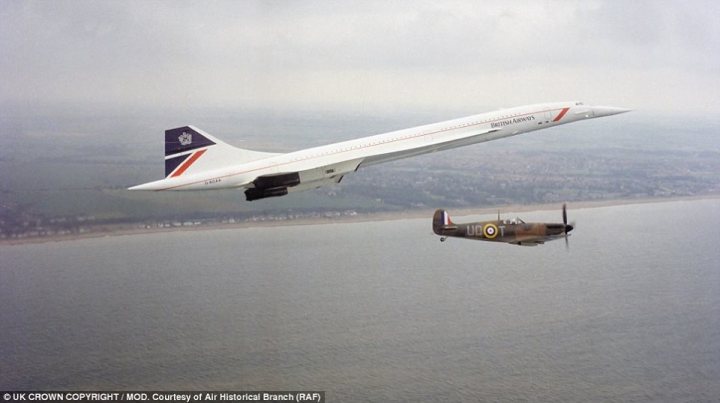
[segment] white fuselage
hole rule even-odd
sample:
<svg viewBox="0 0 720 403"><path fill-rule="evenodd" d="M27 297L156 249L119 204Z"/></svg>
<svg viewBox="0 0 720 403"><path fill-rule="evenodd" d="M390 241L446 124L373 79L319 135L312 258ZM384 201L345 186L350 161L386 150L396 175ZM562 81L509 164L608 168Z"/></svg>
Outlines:
<svg viewBox="0 0 720 403"><path fill-rule="evenodd" d="M293 172L300 172L301 186L293 190L303 190L302 183L319 185L365 166L393 160L502 138L585 119L621 113L624 109L604 107L590 107L578 102L561 102L525 106L495 111L447 121L301 150L238 164L230 164L224 167L194 174L168 178L134 187L141 190L201 190L246 187L258 177Z"/></svg>

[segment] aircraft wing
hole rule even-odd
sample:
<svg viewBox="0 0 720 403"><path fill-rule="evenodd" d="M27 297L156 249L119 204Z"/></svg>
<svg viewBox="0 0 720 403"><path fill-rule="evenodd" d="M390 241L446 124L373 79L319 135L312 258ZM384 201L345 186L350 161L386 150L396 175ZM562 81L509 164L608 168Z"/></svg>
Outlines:
<svg viewBox="0 0 720 403"><path fill-rule="evenodd" d="M246 188L245 194L248 201L269 197L285 195L292 191L299 191L322 186L329 184L339 183L345 174L356 171L362 161L362 158L358 159L329 164L317 167L313 167L296 171L290 171L267 175L262 175L242 186Z"/></svg>
<svg viewBox="0 0 720 403"><path fill-rule="evenodd" d="M565 235L550 235L546 236L528 236L522 237L509 243L516 245L523 246L535 246L543 244L547 241L550 241L564 238Z"/></svg>
<svg viewBox="0 0 720 403"><path fill-rule="evenodd" d="M442 137L435 141L431 141L425 145L410 147L396 143L393 139L388 139L386 146L375 151L358 155L354 159L345 160L341 157L331 157L317 162L313 161L300 161L296 164L289 165L286 170L277 173L262 175L240 186L246 188L245 194L248 201L277 196L282 196L292 192L322 186L326 184L339 183L345 174L356 171L361 165L365 166L435 151L457 147L483 141L481 135L496 132L498 128L491 128L469 135L465 133Z"/></svg>
<svg viewBox="0 0 720 403"><path fill-rule="evenodd" d="M536 246L545 243L542 241L521 241L523 242L518 241L516 242L510 242L510 244L512 244L520 246Z"/></svg>

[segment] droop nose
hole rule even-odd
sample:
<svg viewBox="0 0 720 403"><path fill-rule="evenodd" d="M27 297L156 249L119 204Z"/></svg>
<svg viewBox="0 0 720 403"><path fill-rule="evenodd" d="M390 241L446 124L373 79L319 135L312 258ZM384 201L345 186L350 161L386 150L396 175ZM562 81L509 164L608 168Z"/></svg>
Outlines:
<svg viewBox="0 0 720 403"><path fill-rule="evenodd" d="M594 117L598 117L609 116L627 112L631 111L629 109L616 107L594 106L592 110Z"/></svg>

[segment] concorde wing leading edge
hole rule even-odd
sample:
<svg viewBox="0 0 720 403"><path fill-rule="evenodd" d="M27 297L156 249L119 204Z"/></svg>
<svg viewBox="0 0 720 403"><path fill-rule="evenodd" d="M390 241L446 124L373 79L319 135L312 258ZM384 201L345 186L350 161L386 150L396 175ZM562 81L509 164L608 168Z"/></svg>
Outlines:
<svg viewBox="0 0 720 403"><path fill-rule="evenodd" d="M129 188L131 190L190 190L243 189L248 201L285 195L289 193L340 182L343 176L365 166L497 139L577 121L612 115L629 111L621 108L588 106L578 102L559 102L518 107L461 118L283 154L259 152L234 147L193 126L188 126L167 130L165 134L165 178Z"/></svg>

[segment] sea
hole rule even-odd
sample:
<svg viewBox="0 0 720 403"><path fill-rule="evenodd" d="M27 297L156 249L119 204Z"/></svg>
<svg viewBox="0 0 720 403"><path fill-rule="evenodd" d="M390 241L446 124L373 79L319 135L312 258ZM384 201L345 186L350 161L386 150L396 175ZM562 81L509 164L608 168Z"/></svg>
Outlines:
<svg viewBox="0 0 720 403"><path fill-rule="evenodd" d="M576 224L566 249L563 239L532 248L451 238L442 244L431 230L431 217L385 221L157 233L0 247L0 390L324 390L328 401L437 401L624 401L720 401L720 199L706 199L568 209L569 219ZM556 211L523 212L524 221L561 221L560 205ZM493 217L480 216L452 217L457 222Z"/></svg>

